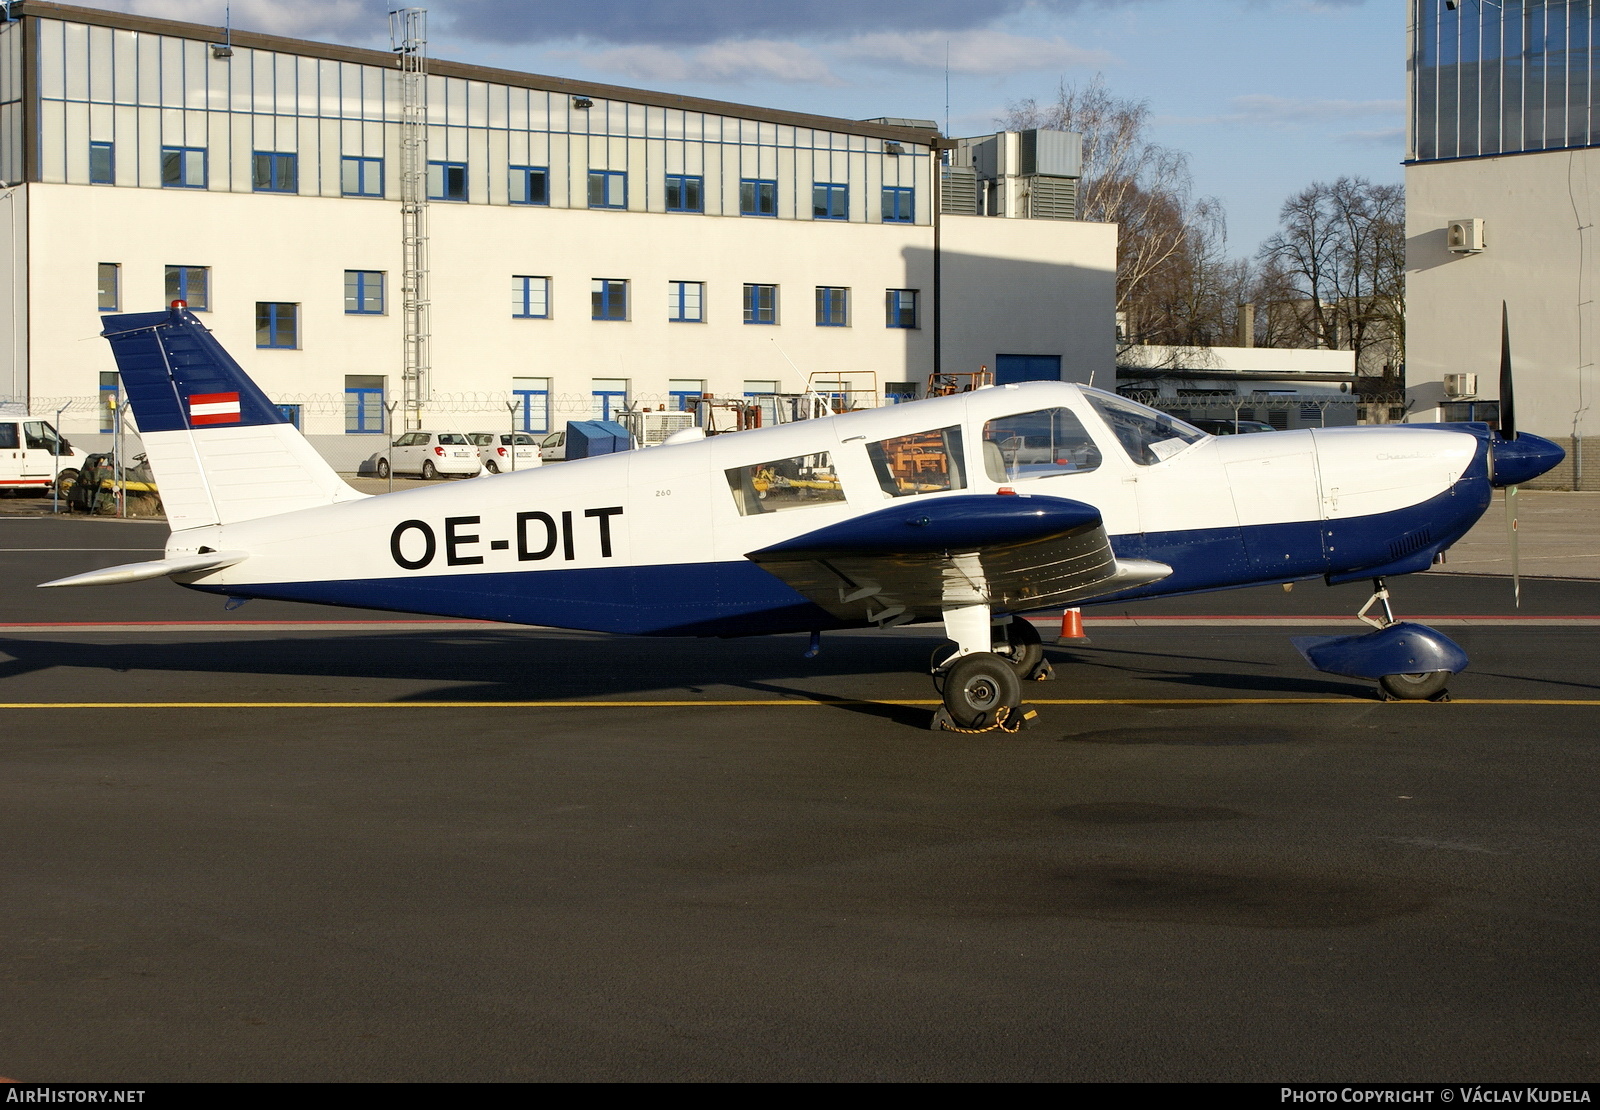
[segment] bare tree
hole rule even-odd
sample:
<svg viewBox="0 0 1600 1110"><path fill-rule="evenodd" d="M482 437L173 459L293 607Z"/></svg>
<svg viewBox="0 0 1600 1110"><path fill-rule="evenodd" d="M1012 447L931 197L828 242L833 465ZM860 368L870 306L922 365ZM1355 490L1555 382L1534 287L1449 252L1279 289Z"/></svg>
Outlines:
<svg viewBox="0 0 1600 1110"><path fill-rule="evenodd" d="M1219 258L1226 231L1219 200L1195 197L1186 153L1156 144L1147 137L1149 103L1114 96L1098 75L1082 88L1062 81L1053 103L1027 99L1011 104L1001 124L1008 130L1043 128L1079 132L1083 137L1083 174L1079 184L1079 215L1081 219L1119 224L1117 309L1128 321L1127 333L1138 343L1184 342L1175 333L1220 330L1220 322L1173 317L1178 305L1171 295L1187 273L1207 286L1212 278L1199 272ZM1150 303L1151 289L1166 286L1165 304Z"/></svg>
<svg viewBox="0 0 1600 1110"><path fill-rule="evenodd" d="M1382 362L1397 367L1404 355L1404 239L1403 192L1399 186L1375 184L1363 178L1342 177L1331 183L1315 183L1286 200L1280 212L1280 228L1260 247L1261 281L1274 287L1257 292L1274 308L1268 313L1273 345L1302 345L1355 351L1359 373L1375 373Z"/></svg>

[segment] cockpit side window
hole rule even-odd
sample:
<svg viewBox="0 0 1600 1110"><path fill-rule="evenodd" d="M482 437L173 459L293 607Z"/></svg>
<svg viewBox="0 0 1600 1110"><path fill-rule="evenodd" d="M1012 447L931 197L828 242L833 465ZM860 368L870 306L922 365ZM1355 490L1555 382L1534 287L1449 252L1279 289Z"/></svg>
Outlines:
<svg viewBox="0 0 1600 1110"><path fill-rule="evenodd" d="M1101 465L1102 455L1076 415L1067 408L1053 408L1022 413L990 420L984 424L982 449L986 474L992 482L1005 483L1095 470Z"/></svg>
<svg viewBox="0 0 1600 1110"><path fill-rule="evenodd" d="M1109 426L1132 460L1139 465L1154 465L1178 453L1191 444L1206 438L1206 433L1165 413L1100 390L1084 389L1082 394Z"/></svg>
<svg viewBox="0 0 1600 1110"><path fill-rule="evenodd" d="M959 425L890 439L868 444L867 451L881 488L885 493L898 497L966 488L962 460L962 437Z"/></svg>
<svg viewBox="0 0 1600 1110"><path fill-rule="evenodd" d="M845 496L828 451L814 454L738 467L724 471L741 516L749 516L844 501Z"/></svg>

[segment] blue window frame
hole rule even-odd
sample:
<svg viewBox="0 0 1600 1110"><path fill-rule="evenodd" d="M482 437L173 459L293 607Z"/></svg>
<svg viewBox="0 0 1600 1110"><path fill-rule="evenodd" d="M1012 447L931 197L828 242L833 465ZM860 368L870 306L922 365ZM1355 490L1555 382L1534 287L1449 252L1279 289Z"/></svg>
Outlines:
<svg viewBox="0 0 1600 1110"><path fill-rule="evenodd" d="M296 153L264 152L256 151L252 157L252 178L254 191L263 192L296 193L298 188L297 157Z"/></svg>
<svg viewBox="0 0 1600 1110"><path fill-rule="evenodd" d="M116 371L102 371L99 375L99 412L100 416L99 429L102 433L115 432L120 398L120 378Z"/></svg>
<svg viewBox="0 0 1600 1110"><path fill-rule="evenodd" d="M99 263L97 274L97 294L98 310L102 312L117 311L120 304L120 263Z"/></svg>
<svg viewBox="0 0 1600 1110"><path fill-rule="evenodd" d="M384 193L384 167L382 158L346 156L341 159L341 193L346 196L383 197Z"/></svg>
<svg viewBox="0 0 1600 1110"><path fill-rule="evenodd" d="M384 273L377 271L347 271L345 273L345 297L344 310L346 314L369 314L380 315L384 313Z"/></svg>
<svg viewBox="0 0 1600 1110"><path fill-rule="evenodd" d="M777 286L772 284L747 284L743 286L744 324L776 325L776 316Z"/></svg>
<svg viewBox="0 0 1600 1110"><path fill-rule="evenodd" d="M849 212L848 199L848 186L844 184L814 183L813 190L813 218L820 220L847 220Z"/></svg>
<svg viewBox="0 0 1600 1110"><path fill-rule="evenodd" d="M848 287L816 287L816 325L820 327L844 327L848 325Z"/></svg>
<svg viewBox="0 0 1600 1110"><path fill-rule="evenodd" d="M293 427L299 430L303 430L303 405L297 404L277 404L277 408Z"/></svg>
<svg viewBox="0 0 1600 1110"><path fill-rule="evenodd" d="M627 396L627 379L592 379L592 411L594 419L609 420L628 407Z"/></svg>
<svg viewBox="0 0 1600 1110"><path fill-rule="evenodd" d="M678 174L667 174L665 179L666 201L666 211L674 212L702 213L704 209L704 194L703 177L698 175Z"/></svg>
<svg viewBox="0 0 1600 1110"><path fill-rule="evenodd" d="M516 205L548 205L549 201L547 168L531 166L510 166L509 170L508 193L509 203Z"/></svg>
<svg viewBox="0 0 1600 1110"><path fill-rule="evenodd" d="M207 152L204 148L162 147L161 152L161 182L163 188L190 188L203 189L207 187Z"/></svg>
<svg viewBox="0 0 1600 1110"><path fill-rule="evenodd" d="M625 209L627 205L627 174L622 171L590 170L588 174L588 207L595 208Z"/></svg>
<svg viewBox="0 0 1600 1110"><path fill-rule="evenodd" d="M427 166L427 190L429 199L466 202L468 198L467 164L459 162L430 161Z"/></svg>
<svg viewBox="0 0 1600 1110"><path fill-rule="evenodd" d="M704 393L705 380L671 379L669 383L668 396L673 399L670 408L674 411L692 411L695 403Z"/></svg>
<svg viewBox="0 0 1600 1110"><path fill-rule="evenodd" d="M209 311L209 267L169 265L165 267L165 292L167 305L176 300L182 300L193 311Z"/></svg>
<svg viewBox="0 0 1600 1110"><path fill-rule="evenodd" d="M618 279L592 279L592 320L625 321L627 317L627 281Z"/></svg>
<svg viewBox="0 0 1600 1110"><path fill-rule="evenodd" d="M531 386L514 388L511 393L515 399L520 417L520 432L543 433L549 431L549 398L548 379L519 379L525 382L544 382L544 389Z"/></svg>
<svg viewBox="0 0 1600 1110"><path fill-rule="evenodd" d="M669 322L704 322L704 282L671 281L669 285Z"/></svg>
<svg viewBox="0 0 1600 1110"><path fill-rule="evenodd" d="M386 413L383 380L382 376L372 375L346 376L345 397L345 434L384 434Z"/></svg>
<svg viewBox="0 0 1600 1110"><path fill-rule="evenodd" d="M918 290L891 289L886 291L886 326L890 328L914 329L918 327Z"/></svg>
<svg viewBox="0 0 1600 1110"><path fill-rule="evenodd" d="M258 302L256 306L256 348L289 349L298 349L298 303Z"/></svg>
<svg viewBox="0 0 1600 1110"><path fill-rule="evenodd" d="M512 277L512 314L514 318L539 319L546 319L550 317L549 300L549 278L542 276L526 276L518 275Z"/></svg>
<svg viewBox="0 0 1600 1110"><path fill-rule="evenodd" d="M115 175L114 146L109 142L90 142L89 147L89 180L91 184L115 184Z"/></svg>
<svg viewBox="0 0 1600 1110"><path fill-rule="evenodd" d="M777 217L777 184L775 180L757 179L740 179L740 215L747 216Z"/></svg>
<svg viewBox="0 0 1600 1110"><path fill-rule="evenodd" d="M910 187L895 187L885 186L882 190L882 213L881 218L883 222L911 223L915 220L914 203L914 189Z"/></svg>

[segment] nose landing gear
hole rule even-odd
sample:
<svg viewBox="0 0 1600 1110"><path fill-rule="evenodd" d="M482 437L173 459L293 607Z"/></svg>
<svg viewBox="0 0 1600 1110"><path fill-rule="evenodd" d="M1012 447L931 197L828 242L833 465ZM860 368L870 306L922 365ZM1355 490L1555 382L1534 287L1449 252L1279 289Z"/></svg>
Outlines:
<svg viewBox="0 0 1600 1110"><path fill-rule="evenodd" d="M1451 676L1467 667L1468 659L1461 647L1436 630L1417 623L1396 621L1392 612L1388 591L1382 578L1373 579L1374 593L1357 613L1358 618L1376 630L1356 637L1295 637L1293 643L1313 668L1328 673L1377 680L1386 700L1447 700L1446 688ZM1381 615L1368 615L1373 606L1381 605Z"/></svg>

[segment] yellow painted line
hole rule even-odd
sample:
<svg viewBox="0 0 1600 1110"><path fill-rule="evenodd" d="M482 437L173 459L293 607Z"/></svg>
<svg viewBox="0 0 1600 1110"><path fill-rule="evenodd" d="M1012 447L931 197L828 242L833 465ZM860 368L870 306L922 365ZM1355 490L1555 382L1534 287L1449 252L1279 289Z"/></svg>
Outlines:
<svg viewBox="0 0 1600 1110"><path fill-rule="evenodd" d="M874 706L916 707L941 705L939 699L899 699L893 700L816 698L770 699L565 701L424 701L122 702L34 702L0 703L0 710L77 709L409 709L650 708ZM1092 699L1026 699L1029 706L1166 705L1202 706L1263 705L1353 705L1384 704L1372 699L1350 697L1267 698L1114 698ZM1600 699L1495 699L1455 698L1444 704L1526 706L1600 706ZM1419 701L1386 704L1441 704Z"/></svg>

